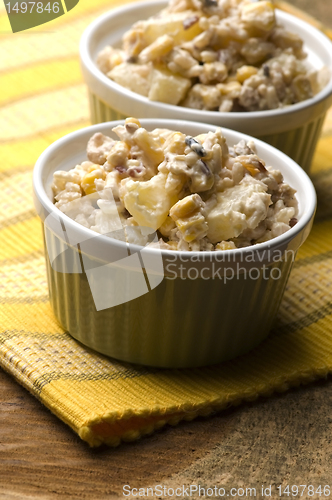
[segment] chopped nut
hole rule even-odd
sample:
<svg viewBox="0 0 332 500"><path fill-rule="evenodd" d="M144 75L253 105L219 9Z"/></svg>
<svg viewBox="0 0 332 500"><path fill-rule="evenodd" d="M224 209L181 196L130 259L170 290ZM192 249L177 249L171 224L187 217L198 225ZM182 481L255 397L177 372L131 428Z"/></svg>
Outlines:
<svg viewBox="0 0 332 500"><path fill-rule="evenodd" d="M202 157L206 156L206 152L203 146L191 136L187 136L185 139L185 143L199 156Z"/></svg>
<svg viewBox="0 0 332 500"><path fill-rule="evenodd" d="M133 178L140 178L145 176L146 170L144 166L143 165L139 166L129 167L127 171L129 176Z"/></svg>
<svg viewBox="0 0 332 500"><path fill-rule="evenodd" d="M122 177L127 175L127 168L123 166L118 165L118 166L115 167L115 169Z"/></svg>
<svg viewBox="0 0 332 500"><path fill-rule="evenodd" d="M262 160L261 160L255 155L249 154L251 155L241 156L237 156L236 159L238 161L243 165L243 167L247 169L252 175L256 175L258 171L261 172L267 172L267 171L264 164Z"/></svg>
<svg viewBox="0 0 332 500"><path fill-rule="evenodd" d="M183 26L186 31L188 29L199 21L199 17L197 16L193 16L189 17L183 21Z"/></svg>

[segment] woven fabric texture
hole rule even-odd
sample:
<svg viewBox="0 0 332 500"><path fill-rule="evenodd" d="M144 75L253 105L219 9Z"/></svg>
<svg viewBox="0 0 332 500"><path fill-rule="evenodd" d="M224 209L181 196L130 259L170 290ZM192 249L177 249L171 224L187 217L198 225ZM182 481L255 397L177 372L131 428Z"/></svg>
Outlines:
<svg viewBox="0 0 332 500"><path fill-rule="evenodd" d="M328 116L314 161L312 175L318 194L319 204L315 224L310 237L299 252L275 326L268 339L251 353L219 366L188 370L160 370L134 367L128 364L116 362L85 348L61 329L54 318L49 304L42 242L41 225L33 207L31 181L33 165L42 151L56 139L71 131L89 124L87 94L80 74L78 58L78 42L83 29L97 16L117 3L111 0L93 0L95 2L81 1L77 7L57 20L27 32L13 35L2 3L0 7L0 104L0 144L1 148L0 183L0 365L79 435L93 447L105 443L116 446L123 440L133 440L168 423L173 425L184 419L188 420L249 400L323 377L332 372L332 113Z"/></svg>

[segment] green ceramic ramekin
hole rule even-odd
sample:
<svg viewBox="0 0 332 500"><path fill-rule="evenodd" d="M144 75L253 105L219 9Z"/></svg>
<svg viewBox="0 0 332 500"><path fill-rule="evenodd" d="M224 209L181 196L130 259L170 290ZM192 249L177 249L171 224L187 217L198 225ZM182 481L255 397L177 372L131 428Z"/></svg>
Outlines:
<svg viewBox="0 0 332 500"><path fill-rule="evenodd" d="M213 252L184 252L160 250L153 248L131 247L128 257L127 244L104 235L100 235L80 225L59 211L53 204L50 189L53 172L60 169L68 170L86 158L85 150L88 139L97 131L113 136L112 128L121 122L112 122L89 127L70 134L57 141L44 152L36 163L33 176L35 205L43 224L50 299L55 315L63 327L80 342L102 353L123 361L158 367L193 367L218 363L245 353L261 342L268 334L278 309L297 250L309 234L315 210L316 198L313 186L306 173L288 157L271 146L256 140L258 155L283 173L286 182L296 189L299 203L298 223L286 233L270 241L246 248ZM178 130L190 135L197 135L215 129L213 125L173 120L142 120L142 125L148 129L167 128ZM246 136L238 132L222 129L228 144L233 145ZM142 293L132 293L132 283L143 283L143 277L148 288ZM130 300L120 299L128 284ZM136 260L140 264L135 266L129 262ZM96 280L96 268L100 281Z"/></svg>
<svg viewBox="0 0 332 500"><path fill-rule="evenodd" d="M278 148L296 161L305 171L309 171L310 166L326 113L332 103L332 43L325 35L307 23L287 13L276 10L277 20L292 32L298 33L304 41L304 47L308 54L308 62L316 69L326 66L330 70L331 79L324 89L311 99L283 108L273 110L253 112L236 112L229 113L199 110L150 101L145 97L129 90L112 81L100 71L96 64L97 53L107 45L119 46L123 33L130 29L134 22L154 15L166 6L166 0L154 0L147 2L137 2L114 9L93 21L81 36L80 53L82 72L89 91L92 123L122 119L128 116L136 116L151 118L181 119L209 123L239 131L254 136Z"/></svg>

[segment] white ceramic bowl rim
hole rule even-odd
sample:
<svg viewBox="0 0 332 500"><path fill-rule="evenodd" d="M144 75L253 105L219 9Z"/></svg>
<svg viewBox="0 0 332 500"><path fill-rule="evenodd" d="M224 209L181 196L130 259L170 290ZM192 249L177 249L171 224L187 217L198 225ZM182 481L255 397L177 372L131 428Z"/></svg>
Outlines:
<svg viewBox="0 0 332 500"><path fill-rule="evenodd" d="M45 174L50 160L60 149L84 135L92 136L96 132L110 133L112 128L125 122L121 121L107 122L87 127L71 133L57 140L44 151L36 162L33 173L33 184L36 208L40 215L38 208L38 202L48 214L55 214L57 218L64 221L66 226L73 231L82 235L82 239L90 239L92 235L95 240L95 244L111 245L123 249L126 243L97 233L79 224L59 210L52 202L48 196L45 184L46 180ZM287 170L295 173L305 192L305 212L300 218L296 225L285 233L266 242L247 247L223 251L226 260L231 256L242 256L253 252L257 253L279 248L286 248L289 243L304 230L311 221L314 215L316 206L316 195L314 187L310 179L300 166L283 153L268 144L254 138L256 146L261 148L278 158L287 166ZM141 124L145 127L180 129L185 127L199 125L202 129L202 133L208 130L215 130L216 125L199 124L181 120L172 120L140 119ZM176 258L187 259L197 256L203 261L207 259L213 260L213 256L222 253L217 251L189 252L161 250L161 254L166 257L171 255ZM249 140L253 138L245 134L224 128L221 130L227 135L233 136L236 143L241 139ZM132 249L137 252L142 248L131 244ZM147 253L157 251L152 248L146 248Z"/></svg>
<svg viewBox="0 0 332 500"><path fill-rule="evenodd" d="M160 5L160 9L166 5L165 0L155 0L146 2L138 2L113 9L94 20L85 30L81 38L80 45L80 54L82 63L92 75L110 89L116 90L116 92L124 97L130 96L133 99L154 109L178 111L180 107L181 113L185 113L185 118L197 121L197 112L204 115L207 122L210 116L211 122L217 115L221 123L232 115L241 120L269 118L296 113L309 107L313 107L328 98L332 93L332 74L328 84L317 94L311 98L284 108L261 111L245 112L234 112L228 113L216 111L199 110L167 104L160 102L151 101L147 98L130 90L125 88L109 79L97 66L91 52L91 44L100 27L116 16L124 15L128 12L135 10L139 10L144 6L152 5L150 6ZM313 36L321 47L331 46L331 71L332 67L332 43L323 33L309 24L285 12L276 9L277 15L281 21L287 19L292 20L296 19L296 23Z"/></svg>

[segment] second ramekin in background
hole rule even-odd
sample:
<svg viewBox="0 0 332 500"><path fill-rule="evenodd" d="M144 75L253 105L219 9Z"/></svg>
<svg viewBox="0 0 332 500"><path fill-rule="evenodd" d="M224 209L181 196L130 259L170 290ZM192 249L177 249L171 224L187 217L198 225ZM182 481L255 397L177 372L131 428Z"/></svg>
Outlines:
<svg viewBox="0 0 332 500"><path fill-rule="evenodd" d="M221 251L183 252L130 246L130 256L125 243L95 232L77 223L61 212L53 203L50 187L54 170L69 170L86 159L86 146L90 137L97 131L115 138L112 128L122 122L113 122L92 126L67 135L47 148L36 163L33 177L35 205L44 227L45 247L50 298L55 315L64 329L84 344L102 353L124 361L159 367L192 367L218 363L247 352L261 342L268 334L278 309L297 250L309 234L315 212L316 198L313 186L306 173L288 157L269 145L256 140L257 154L269 164L283 173L285 182L297 190L299 212L297 224L284 234L269 241L245 248ZM212 125L173 120L144 120L140 122L146 129L169 128L194 136L216 128ZM223 128L227 143L231 146L248 136ZM134 288L139 280L145 287L145 279L149 282L145 293L135 293ZM124 289L130 300L125 301L121 299Z"/></svg>
<svg viewBox="0 0 332 500"><path fill-rule="evenodd" d="M81 39L80 48L81 64L84 78L89 90L92 122L97 123L124 118L128 116L138 116L148 118L158 118L181 119L203 122L233 129L260 138L284 152L296 161L305 171L309 170L316 144L318 140L326 112L332 103L332 44L327 37L307 23L287 13L276 10L277 20L289 30L298 34L304 41L304 48L308 55L308 62L317 69L325 65L331 71L331 78L325 88L311 99L281 109L253 112L219 112L199 110L150 101L145 97L131 91L112 81L100 71L96 64L97 53L107 45L119 46L123 35L136 21L146 19L155 14L167 5L165 0L153 0L155 1L134 3L111 11L96 19L85 31Z"/></svg>

